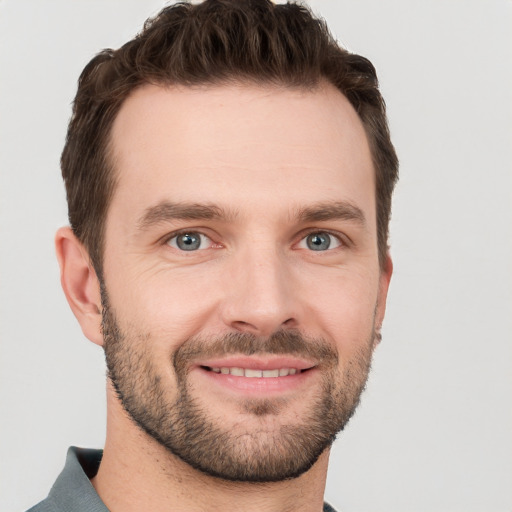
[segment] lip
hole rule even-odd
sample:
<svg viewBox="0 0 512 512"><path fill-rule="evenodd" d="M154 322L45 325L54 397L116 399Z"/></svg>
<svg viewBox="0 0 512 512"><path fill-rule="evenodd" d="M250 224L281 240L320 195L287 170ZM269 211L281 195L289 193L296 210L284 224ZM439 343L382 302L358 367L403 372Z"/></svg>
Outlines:
<svg viewBox="0 0 512 512"><path fill-rule="evenodd" d="M250 369L273 370L281 368L295 368L299 370L306 370L315 367L316 363L310 360L291 356L261 357L255 356L230 356L230 357L211 359L197 362L197 366L202 367L216 368L227 367L237 367Z"/></svg>
<svg viewBox="0 0 512 512"><path fill-rule="evenodd" d="M315 377L317 370L314 362L292 356L261 357L233 356L232 357L204 360L194 365L192 372L201 380L205 381L204 385L235 396L254 397L275 397L297 392L306 386L306 382ZM301 371L293 375L278 377L249 377L218 373L213 372L208 368L240 368L258 370L273 370L283 368L294 368Z"/></svg>

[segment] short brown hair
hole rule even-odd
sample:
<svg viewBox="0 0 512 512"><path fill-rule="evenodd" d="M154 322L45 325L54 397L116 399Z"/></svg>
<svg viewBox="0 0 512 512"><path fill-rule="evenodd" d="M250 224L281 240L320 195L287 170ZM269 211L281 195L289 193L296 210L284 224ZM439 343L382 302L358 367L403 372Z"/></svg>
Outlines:
<svg viewBox="0 0 512 512"><path fill-rule="evenodd" d="M87 250L101 280L105 222L110 200L115 190L116 177L109 154L109 143L112 124L123 102L132 91L143 84L186 85L255 82L313 89L322 79L328 81L344 94L357 112L364 126L371 150L376 176L377 225L379 257L382 266L386 255L392 192L398 177L398 161L389 134L384 101L379 91L375 69L368 59L342 49L332 37L324 21L314 17L307 7L291 3L275 5L269 0L207 0L200 4L180 3L164 8L157 16L146 21L141 33L117 50L106 49L95 56L87 65L81 74L61 161L62 172L66 187L70 225Z"/></svg>

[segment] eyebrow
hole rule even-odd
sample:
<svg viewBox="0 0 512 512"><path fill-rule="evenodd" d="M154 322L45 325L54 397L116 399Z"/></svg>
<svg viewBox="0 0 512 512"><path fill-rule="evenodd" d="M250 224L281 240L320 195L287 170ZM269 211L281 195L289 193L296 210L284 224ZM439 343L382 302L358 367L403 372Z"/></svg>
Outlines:
<svg viewBox="0 0 512 512"><path fill-rule="evenodd" d="M137 226L139 230L143 230L158 224L175 220L229 220L235 218L237 213L233 211L229 212L218 206L213 204L183 203L175 203L165 201L154 206L147 208L137 222Z"/></svg>
<svg viewBox="0 0 512 512"><path fill-rule="evenodd" d="M183 203L176 203L165 201L154 206L147 208L137 222L138 229L142 231L158 224L175 220L220 220L228 222L234 220L237 216L237 212L226 210L215 204ZM354 221L365 227L366 221L363 211L358 207L346 201L329 201L316 203L312 205L295 210L294 217L303 222L316 222L332 220L343 220Z"/></svg>
<svg viewBox="0 0 512 512"><path fill-rule="evenodd" d="M366 224L366 219L363 211L358 207L347 201L329 201L327 202L320 202L308 207L300 208L297 212L297 217L304 222L316 222L332 220L341 220L354 221L364 227Z"/></svg>

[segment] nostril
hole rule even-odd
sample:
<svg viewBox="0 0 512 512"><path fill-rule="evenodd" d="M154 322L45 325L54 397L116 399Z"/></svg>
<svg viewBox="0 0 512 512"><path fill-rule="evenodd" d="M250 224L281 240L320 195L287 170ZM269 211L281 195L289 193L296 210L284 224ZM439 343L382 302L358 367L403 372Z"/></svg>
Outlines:
<svg viewBox="0 0 512 512"><path fill-rule="evenodd" d="M240 320L233 321L231 324L232 327L241 332L245 332L250 333L257 335L269 335L274 332L282 328L286 328L289 329L297 327L297 323L294 318L290 318L279 324L279 322L266 322L262 321L255 325L255 324L248 322Z"/></svg>
<svg viewBox="0 0 512 512"><path fill-rule="evenodd" d="M235 329L242 331L257 331L257 328L253 325L248 322L242 321L234 321L232 324Z"/></svg>

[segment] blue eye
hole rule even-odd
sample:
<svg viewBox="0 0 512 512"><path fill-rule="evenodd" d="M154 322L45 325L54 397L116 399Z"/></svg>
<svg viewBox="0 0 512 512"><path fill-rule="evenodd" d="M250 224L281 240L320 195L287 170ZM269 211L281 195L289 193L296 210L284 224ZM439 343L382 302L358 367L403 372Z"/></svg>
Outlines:
<svg viewBox="0 0 512 512"><path fill-rule="evenodd" d="M183 251L193 251L206 249L211 245L207 243L209 242L211 243L210 239L205 235L197 232L182 232L173 237L167 242L170 246Z"/></svg>
<svg viewBox="0 0 512 512"><path fill-rule="evenodd" d="M313 251L325 251L336 248L341 246L340 240L334 236L326 232L312 232L299 242L299 248L306 248Z"/></svg>

